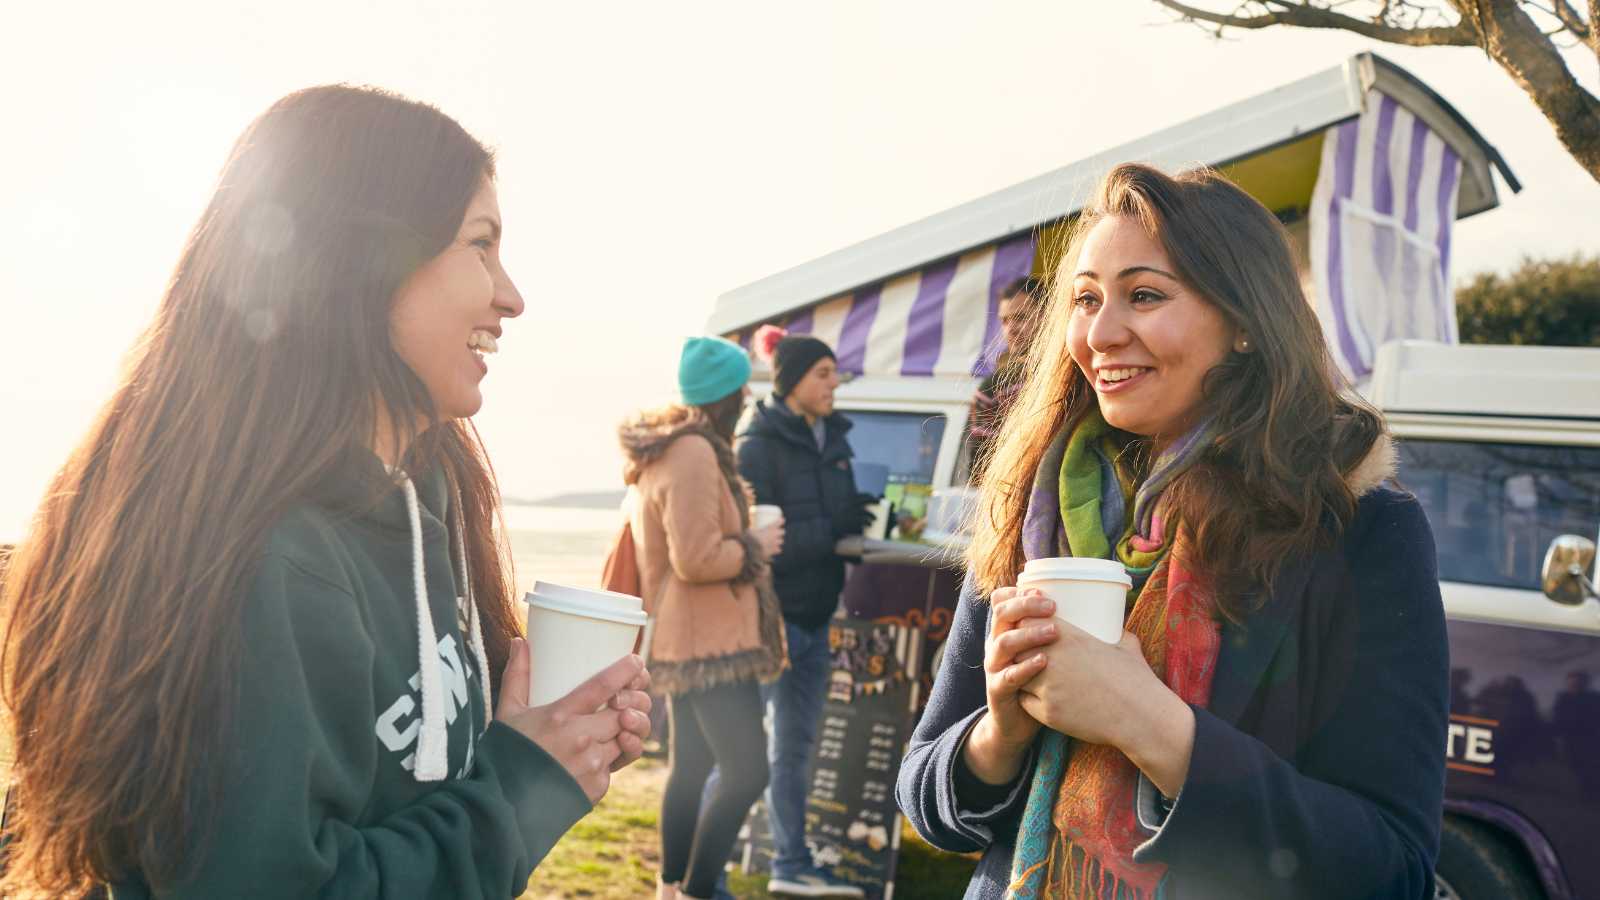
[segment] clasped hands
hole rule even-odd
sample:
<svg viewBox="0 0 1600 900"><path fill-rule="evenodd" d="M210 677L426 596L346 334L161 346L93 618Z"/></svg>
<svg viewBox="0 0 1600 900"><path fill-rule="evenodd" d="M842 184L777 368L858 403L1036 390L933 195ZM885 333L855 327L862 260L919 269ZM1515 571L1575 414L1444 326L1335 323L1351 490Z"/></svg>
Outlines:
<svg viewBox="0 0 1600 900"><path fill-rule="evenodd" d="M982 780L1000 785L1015 777L1035 736L1043 725L1084 742L1116 746L1168 796L1175 796L1186 778L1194 733L1194 712L1151 671L1136 637L1126 632L1118 644L1109 644L1054 616L1055 603L1038 591L1006 587L993 592L984 666L988 712L970 734L964 752L969 768Z"/></svg>

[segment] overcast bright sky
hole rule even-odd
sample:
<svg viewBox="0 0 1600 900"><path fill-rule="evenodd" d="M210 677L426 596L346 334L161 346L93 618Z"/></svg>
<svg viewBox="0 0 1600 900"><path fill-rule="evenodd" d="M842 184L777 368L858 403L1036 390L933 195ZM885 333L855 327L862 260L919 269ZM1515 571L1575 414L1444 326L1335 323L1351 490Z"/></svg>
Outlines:
<svg viewBox="0 0 1600 900"><path fill-rule="evenodd" d="M671 399L679 337L700 330L718 293L1206 111L1375 49L1429 83L1497 145L1527 188L1496 210L1459 224L1455 279L1534 255L1600 252L1600 188L1568 158L1531 104L1479 50L1394 48L1339 34L1271 30L1215 41L1146 0L1034 2L630 3L439 3L276 0L270 3L126 3L9 9L0 72L7 124L0 148L0 244L8 249L0 273L0 408L8 425L0 454L0 540L18 537L47 480L109 392L121 356L150 314L233 137L276 97L309 84L343 81L377 84L438 105L498 149L507 266L529 303L526 316L507 325L478 420L507 493L528 497L618 486L614 423L630 409ZM1592 58L1582 71L1596 89Z"/></svg>

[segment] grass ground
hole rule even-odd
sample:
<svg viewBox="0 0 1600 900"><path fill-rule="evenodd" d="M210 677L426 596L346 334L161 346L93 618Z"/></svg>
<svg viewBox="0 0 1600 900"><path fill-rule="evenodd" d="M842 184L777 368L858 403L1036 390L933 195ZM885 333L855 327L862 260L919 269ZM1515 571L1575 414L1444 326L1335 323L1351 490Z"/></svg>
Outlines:
<svg viewBox="0 0 1600 900"><path fill-rule="evenodd" d="M659 858L657 830L659 799L667 772L664 762L647 758L618 774L602 804L569 832L540 865L521 900L634 900L651 897ZM962 894L975 864L973 859L933 849L908 829L903 834L895 892L895 900L947 900ZM736 872L730 877L730 890L742 900L770 900L763 875L746 875Z"/></svg>
<svg viewBox="0 0 1600 900"><path fill-rule="evenodd" d="M520 900L637 900L653 897L655 874L659 865L658 809L667 771L664 761L646 758L616 775L603 802L568 832L537 869ZM907 828L903 833L895 900L945 900L962 894L975 864L973 859L933 849ZM773 900L765 889L765 874L731 874L730 890L742 900ZM9 770L10 743L4 729L0 729L0 777Z"/></svg>
<svg viewBox="0 0 1600 900"><path fill-rule="evenodd" d="M653 896L655 874L660 860L656 830L660 794L667 774L664 762L645 758L616 775L607 794L600 804L565 836L538 867L521 900L546 900L550 898L593 898L597 900L634 900Z"/></svg>

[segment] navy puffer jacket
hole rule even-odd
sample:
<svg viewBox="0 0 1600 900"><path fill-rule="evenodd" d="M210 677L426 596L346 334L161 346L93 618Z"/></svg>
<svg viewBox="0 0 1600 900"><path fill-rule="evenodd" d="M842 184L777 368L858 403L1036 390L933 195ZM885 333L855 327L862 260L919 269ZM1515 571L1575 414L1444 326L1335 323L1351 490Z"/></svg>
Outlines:
<svg viewBox="0 0 1600 900"><path fill-rule="evenodd" d="M775 586L786 621L811 629L822 625L833 615L844 583L844 561L833 549L841 535L835 532L832 519L837 512L853 504L856 493L850 459L853 455L846 437L852 423L837 411L824 419L825 439L820 449L809 424L775 397L758 401L738 439L737 452L739 473L752 487L756 503L778 505L786 516L784 549L770 562Z"/></svg>

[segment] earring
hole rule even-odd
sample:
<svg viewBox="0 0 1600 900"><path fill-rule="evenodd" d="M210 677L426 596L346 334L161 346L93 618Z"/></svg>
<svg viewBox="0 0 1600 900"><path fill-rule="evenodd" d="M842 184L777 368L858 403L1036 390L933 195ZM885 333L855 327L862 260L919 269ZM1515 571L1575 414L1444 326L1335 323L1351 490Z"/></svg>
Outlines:
<svg viewBox="0 0 1600 900"><path fill-rule="evenodd" d="M1236 352L1245 353L1250 349L1250 341L1247 339L1240 339L1236 348Z"/></svg>

